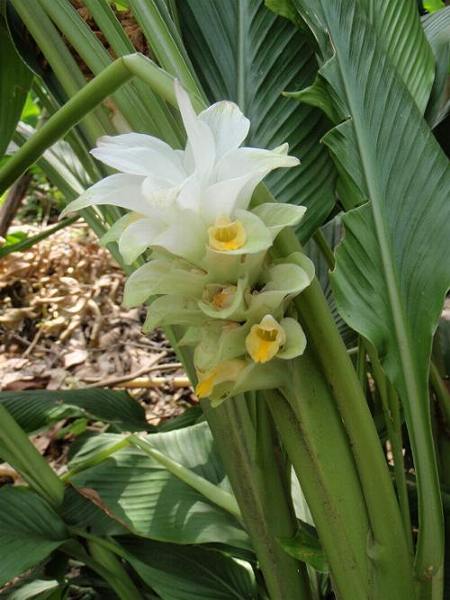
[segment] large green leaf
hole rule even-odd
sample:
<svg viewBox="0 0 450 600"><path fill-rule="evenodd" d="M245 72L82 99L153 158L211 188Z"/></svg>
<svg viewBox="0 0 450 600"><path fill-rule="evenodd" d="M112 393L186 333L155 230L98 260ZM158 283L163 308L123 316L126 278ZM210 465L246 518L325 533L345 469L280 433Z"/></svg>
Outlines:
<svg viewBox="0 0 450 600"><path fill-rule="evenodd" d="M0 586L47 558L50 553L68 539L69 535L65 526L61 519L45 500L33 492L22 488L13 488L8 486L0 489Z"/></svg>
<svg viewBox="0 0 450 600"><path fill-rule="evenodd" d="M448 113L450 106L450 81L449 76L450 54L450 6L422 18L422 22L423 28L434 54L436 62L436 75L426 113L427 120L433 128L442 121Z"/></svg>
<svg viewBox="0 0 450 600"><path fill-rule="evenodd" d="M127 553L127 559L143 580L157 592L163 600L229 600L249 600L257 597L256 583L253 571L249 564L243 561L238 561L215 550L209 550L199 547L186 547L141 540L134 538L121 539L120 543Z"/></svg>
<svg viewBox="0 0 450 600"><path fill-rule="evenodd" d="M326 142L338 163L352 178L368 201L364 206L351 211L343 218L346 234L337 252L337 267L333 279L339 309L346 321L376 346L389 379L395 384L403 401L419 484L420 520L417 562L418 569L438 568L442 558L442 519L439 489L430 422L428 391L428 371L432 337L450 281L450 266L447 255L450 236L450 177L447 161L390 61L379 46L376 34L357 5L349 0L294 0L302 13L312 9L331 39L329 59L320 70L320 79L315 89L316 100L325 105L332 103L342 122L326 136Z"/></svg>
<svg viewBox="0 0 450 600"><path fill-rule="evenodd" d="M0 102L1 106L0 117L0 158L4 155L14 132L22 111L32 79L32 73L22 61L17 53L10 36L5 22L0 13Z"/></svg>
<svg viewBox="0 0 450 600"><path fill-rule="evenodd" d="M320 139L330 126L319 110L304 106L298 110L292 102L281 95L283 91L304 87L312 81L317 70L317 65L306 36L297 30L289 21L275 15L265 8L263 0L183 0L178 3L181 27L187 48L210 101L228 99L236 102L251 121L251 129L246 144L261 147L271 148L288 141L292 152L302 160L301 166L287 171L282 169L267 178L267 184L278 200L305 205L308 209L300 229L300 235L303 241L326 219L334 204L335 170Z"/></svg>
<svg viewBox="0 0 450 600"><path fill-rule="evenodd" d="M110 516L138 535L157 540L182 544L216 542L248 548L249 544L246 533L231 515L207 500L200 493L178 479L157 462L139 450L127 448L114 453L102 463L81 472L71 478L72 485L81 493L96 501L97 505ZM146 438L152 446L175 461L190 469L213 484L227 488L228 484L208 427L205 422L191 427L164 433L152 434ZM81 462L91 458L97 452L120 441L124 437L112 434L104 434L87 440L85 445L78 449L69 466L78 468Z"/></svg>
<svg viewBox="0 0 450 600"><path fill-rule="evenodd" d="M422 29L418 13L416 0L397 0L393 2L389 0L359 0L360 4L365 7L367 14L377 36L379 44L383 48L414 99L419 109L423 113L427 104L433 83L435 70L433 54Z"/></svg>
<svg viewBox="0 0 450 600"><path fill-rule="evenodd" d="M126 392L100 389L84 389L80 390L30 390L18 392L0 392L0 403L4 405L20 426L27 432L32 432L43 428L58 420L73 416L86 416L112 424L120 430L127 431L145 431L153 428L146 422L144 408Z"/></svg>

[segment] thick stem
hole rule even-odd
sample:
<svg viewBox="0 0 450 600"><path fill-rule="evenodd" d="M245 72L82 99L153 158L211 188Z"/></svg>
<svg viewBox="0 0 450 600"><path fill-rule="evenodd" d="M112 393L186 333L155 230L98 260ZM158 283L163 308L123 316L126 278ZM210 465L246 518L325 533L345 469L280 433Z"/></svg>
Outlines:
<svg viewBox="0 0 450 600"><path fill-rule="evenodd" d="M203 406L205 413L241 511L245 525L254 546L271 600L310 600L311 595L305 566L288 556L277 541L278 537L290 537L294 535L297 527L290 496L287 479L272 424L263 399L259 397L253 400L247 395L228 400L216 408L210 408L206 402Z"/></svg>
<svg viewBox="0 0 450 600"><path fill-rule="evenodd" d="M411 581L413 577L413 568L399 508L386 462L374 423L357 375L329 308L319 283L316 278L309 287L297 297L294 301L310 347L317 358L324 376L333 392L334 399L343 420L355 460L367 507L374 545L378 548L377 555L384 563L383 571L390 571L393 578L398 577ZM292 230L284 230L277 238L274 245L274 255L285 256L302 250L301 246ZM259 186L253 199L255 205L273 201L273 197L264 186Z"/></svg>
<svg viewBox="0 0 450 600"><path fill-rule="evenodd" d="M375 426L357 375L338 330L318 281L314 280L310 286L296 298L295 303L302 324L306 332L309 344L318 359L321 369L333 392L336 404L343 420L353 453L366 503L373 537L373 543L380 561L384 562L383 571L391 571L392 578L400 578L411 581L413 577L411 558L399 508L389 472ZM301 248L293 232L286 230L277 237L275 252L285 256Z"/></svg>
<svg viewBox="0 0 450 600"><path fill-rule="evenodd" d="M330 566L335 591L339 600L350 600L370 597L370 561L367 552L370 531L366 509L354 461L342 423L329 390L310 352L306 351L302 357L296 360L282 393L267 392L268 403L283 442L301 485Z"/></svg>

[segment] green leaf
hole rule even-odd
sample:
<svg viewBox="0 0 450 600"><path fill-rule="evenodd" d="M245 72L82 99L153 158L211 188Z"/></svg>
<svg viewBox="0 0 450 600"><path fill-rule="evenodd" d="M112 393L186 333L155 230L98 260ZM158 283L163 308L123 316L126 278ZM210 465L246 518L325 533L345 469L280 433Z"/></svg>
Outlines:
<svg viewBox="0 0 450 600"><path fill-rule="evenodd" d="M27 432L33 432L48 426L54 422L69 417L86 416L112 424L120 430L125 431L146 431L153 428L146 421L144 408L126 392L100 389L69 390L30 390L18 392L0 392L0 404L4 404L10 413L21 427Z"/></svg>
<svg viewBox="0 0 450 600"><path fill-rule="evenodd" d="M318 110L304 106L298 111L292 101L282 96L282 91L299 89L310 84L318 70L313 52L308 45L306 36L297 30L293 24L265 8L263 0L221 0L215 3L208 0L184 0L178 3L182 33L189 53L210 101L228 99L237 102L251 122L250 134L245 145L270 148L287 141L290 145L290 152L301 159L301 166L287 171L283 169L273 173L266 180L270 189L279 201L301 204L308 208L299 230L301 239L306 240L317 227L323 223L334 205L335 170L320 139L329 127L328 123Z"/></svg>
<svg viewBox="0 0 450 600"><path fill-rule="evenodd" d="M176 120L166 104L160 97L156 95L149 85L139 81L132 80L125 86L120 88L114 93L113 98L126 121L125 128L131 127L133 131L148 133L161 137L175 146L180 141L174 131ZM113 61L111 57L94 33L71 5L64 0L41 0L41 4L47 14L51 18L83 60L96 76L102 71ZM107 35L113 36L116 42L117 28L107 27ZM131 50L127 50L119 54L129 54ZM107 23L102 23L105 28ZM118 128L123 129L123 125Z"/></svg>
<svg viewBox="0 0 450 600"><path fill-rule="evenodd" d="M305 246L305 251L314 263L316 276L321 286L327 300L331 312L338 328L340 334L348 348L355 345L357 341L357 334L348 325L343 319L339 313L331 286L330 277L331 268L325 259L314 237ZM327 223L321 228L321 233L333 253L338 245L342 240L343 234L342 216L338 215L332 220Z"/></svg>
<svg viewBox="0 0 450 600"><path fill-rule="evenodd" d="M428 369L432 337L450 281L447 247L450 236L450 175L447 161L395 70L379 46L376 34L354 2L331 0L295 0L304 11L314 7L330 37L334 53L320 70L329 98L333 97L344 121L329 133L325 140L336 160L351 176L369 202L343 217L346 235L337 252L337 266L332 278L339 310L349 325L371 341L377 348L386 373L399 392L404 406L419 484L420 518L417 563L418 569L438 569L442 559L442 513L430 421L428 391Z"/></svg>
<svg viewBox="0 0 450 600"><path fill-rule="evenodd" d="M422 22L423 28L434 54L436 65L436 75L426 113L427 120L433 128L441 122L448 113L450 106L450 87L449 76L450 54L450 7L446 7L439 11L427 16L423 17Z"/></svg>
<svg viewBox="0 0 450 600"><path fill-rule="evenodd" d="M416 3L414 0L398 0L394 2L374 0L359 0L360 4L364 7L376 34L379 45L383 48L414 99L419 109L423 113L427 104L433 83L435 71L433 54L422 29Z"/></svg>
<svg viewBox="0 0 450 600"><path fill-rule="evenodd" d="M56 590L61 586L57 580L43 580L35 580L19 588L8 596L8 600L26 600L37 597L42 598L48 598L48 593Z"/></svg>
<svg viewBox="0 0 450 600"><path fill-rule="evenodd" d="M120 540L121 545L126 551L127 560L147 584L153 588L164 600L223 600L238 599L247 600L258 597L255 577L250 564L241 560L236 560L217 551L204 549L200 547L182 547L174 545L141 540L134 538L126 538Z"/></svg>
<svg viewBox="0 0 450 600"><path fill-rule="evenodd" d="M231 515L208 501L198 492L172 475L159 463L135 448L125 448L115 453L102 463L78 473L71 478L72 485L81 493L94 500L101 509L137 535L157 540L183 544L215 542L249 548L249 542L246 534ZM207 423L201 423L195 426L163 433L152 434L146 438L152 446L175 461L190 469L213 484L228 490L228 484ZM104 434L87 440L72 459L69 467L79 466L82 461L90 459L99 451L120 441L122 436Z"/></svg>
<svg viewBox="0 0 450 600"><path fill-rule="evenodd" d="M2 516L0 520L0 585L3 585L33 566L44 560L69 537L65 525L57 514L44 499L29 490L21 488L13 488L8 486L0 489L0 512Z"/></svg>
<svg viewBox="0 0 450 600"><path fill-rule="evenodd" d="M32 73L22 61L15 49L5 22L0 15L0 101L2 109L0 112L0 157L4 155L8 146L20 117L32 80Z"/></svg>
<svg viewBox="0 0 450 600"><path fill-rule="evenodd" d="M306 563L318 571L323 572L329 572L328 564L320 543L316 535L314 535L307 530L306 526L303 526L293 538L281 538L280 542L284 550L291 556Z"/></svg>
<svg viewBox="0 0 450 600"><path fill-rule="evenodd" d="M26 99L20 118L20 120L33 127L36 127L39 115L40 115L40 108L36 101L35 102L32 95L30 91L27 95Z"/></svg>
<svg viewBox="0 0 450 600"><path fill-rule="evenodd" d="M445 5L443 1L441 0L424 0L423 5L424 9L431 13L433 13L442 9Z"/></svg>

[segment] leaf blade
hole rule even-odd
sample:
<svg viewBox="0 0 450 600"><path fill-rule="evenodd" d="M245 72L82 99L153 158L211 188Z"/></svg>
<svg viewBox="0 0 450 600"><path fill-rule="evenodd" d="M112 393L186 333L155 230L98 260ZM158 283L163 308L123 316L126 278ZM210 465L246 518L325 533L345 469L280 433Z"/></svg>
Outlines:
<svg viewBox="0 0 450 600"><path fill-rule="evenodd" d="M349 2L321 1L321 19L331 38L334 53L320 70L330 92L329 97L337 98L343 122L328 134L325 141L340 164L352 177L370 203L349 212L344 218L347 235L337 251L337 268L332 278L340 313L350 325L376 345L388 376L400 392L405 409L419 481L420 499L420 529L417 554L417 567L421 575L431 566L437 570L442 560L442 514L428 403L428 367L432 336L450 280L450 273L446 253L446 242L449 238L450 208L447 201L450 185L447 161L427 127L389 59L379 46L373 30L358 7ZM309 0L295 0L302 11L311 6Z"/></svg>

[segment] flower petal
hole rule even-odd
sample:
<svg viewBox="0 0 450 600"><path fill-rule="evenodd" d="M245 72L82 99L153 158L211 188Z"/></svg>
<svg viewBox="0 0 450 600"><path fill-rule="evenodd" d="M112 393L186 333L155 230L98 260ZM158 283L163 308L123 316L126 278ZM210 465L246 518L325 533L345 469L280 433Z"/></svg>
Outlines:
<svg viewBox="0 0 450 600"><path fill-rule="evenodd" d="M152 245L156 247L161 247L174 255L185 259L195 264L200 264L201 260L206 252L207 230L203 220L195 213L191 211L185 210L176 214L176 219L153 241Z"/></svg>
<svg viewBox="0 0 450 600"><path fill-rule="evenodd" d="M239 177L221 181L208 187L204 193L202 204L202 210L206 220L212 222L218 217L223 216L231 217L237 208L242 209L247 208L251 195L249 196L247 192L248 185L254 177L251 173L245 174ZM241 202L244 196L246 202Z"/></svg>
<svg viewBox="0 0 450 600"><path fill-rule="evenodd" d="M152 296L163 294L170 294L196 298L200 297L206 281L206 274L185 264L180 261L157 259L144 264L130 275L127 280L125 286L123 304L127 307L139 306Z"/></svg>
<svg viewBox="0 0 450 600"><path fill-rule="evenodd" d="M258 216L266 225L271 232L273 240L277 236L280 231L286 227L297 225L303 217L306 211L306 207L297 205L278 203L264 203L252 209L252 212Z"/></svg>
<svg viewBox="0 0 450 600"><path fill-rule="evenodd" d="M238 148L247 136L250 125L250 121L243 114L239 108L235 103L228 101L221 101L214 104L199 114L198 119L207 124L212 132L214 137L216 152L216 162L220 159L227 153Z"/></svg>
<svg viewBox="0 0 450 600"><path fill-rule="evenodd" d="M272 244L272 239L269 231L261 219L249 211L241 210L236 210L235 213L236 219L244 226L246 234L246 242L240 247L235 250L229 250L225 252L228 255L255 254L268 249Z"/></svg>
<svg viewBox="0 0 450 600"><path fill-rule="evenodd" d="M305 334L300 324L294 318L286 318L281 320L280 324L286 335L286 340L284 346L277 354L277 358L287 360L292 359L303 354L306 347L307 342Z"/></svg>
<svg viewBox="0 0 450 600"><path fill-rule="evenodd" d="M134 212L129 212L124 215L116 221L100 239L100 243L105 246L109 243L118 241L125 229L130 225L138 220L142 218L142 215Z"/></svg>
<svg viewBox="0 0 450 600"><path fill-rule="evenodd" d="M286 262L272 266L269 270L265 279L265 284L260 292L255 292L247 298L249 305L248 314L248 318L255 320L261 319L267 313L273 314L278 317L280 312L283 314L286 302L290 300L310 285L312 278L308 271L296 264Z"/></svg>
<svg viewBox="0 0 450 600"><path fill-rule="evenodd" d="M102 136L97 142L97 148L91 149L91 154L103 163L126 173L144 176L151 174L164 178L173 183L180 183L186 176L183 166L182 159L179 153L171 148L168 144L157 138L143 134L129 133L116 136Z"/></svg>
<svg viewBox="0 0 450 600"><path fill-rule="evenodd" d="M179 108L188 138L187 153L192 153L193 161L199 176L207 177L211 171L215 161L215 145L213 135L209 126L198 118L193 108L188 94L182 87L178 81L175 81L175 91Z"/></svg>
<svg viewBox="0 0 450 600"><path fill-rule="evenodd" d="M247 278L242 278L237 281L237 286L232 286L213 284L209 284L205 287L205 291L203 299L199 301L199 307L207 316L217 319L228 319L238 321L243 320L245 314L244 291L247 285Z"/></svg>
<svg viewBox="0 0 450 600"><path fill-rule="evenodd" d="M198 308L196 300L179 296L172 296L167 295L156 298L148 308L147 317L143 326L143 331L146 333L159 326L172 325L181 325L186 326L195 325L199 326L205 323L205 316Z"/></svg>
<svg viewBox="0 0 450 600"><path fill-rule="evenodd" d="M272 150L246 147L239 148L228 154L217 163L216 170L216 176L219 181L240 177L247 174L249 181L241 198L242 206L247 205L256 186L268 173L277 168L284 167L291 167L299 165L299 160L295 157L288 155L288 144L284 144Z"/></svg>
<svg viewBox="0 0 450 600"><path fill-rule="evenodd" d="M145 250L151 246L153 241L156 239L163 229L167 227L166 223L154 217L150 218L142 218L138 221L131 224L124 230L119 240L119 251L124 260L125 264L130 264L140 256Z"/></svg>
<svg viewBox="0 0 450 600"><path fill-rule="evenodd" d="M150 176L145 178L142 184L142 192L148 204L154 208L158 208L167 209L173 205L180 191L182 184L172 185L174 184L166 179L155 176Z"/></svg>
<svg viewBox="0 0 450 600"><path fill-rule="evenodd" d="M89 206L100 205L113 205L117 206L146 215L151 213L151 208L146 201L142 193L141 188L143 182L143 178L138 176L126 174L114 174L96 183L85 191L80 197L69 204L65 208L61 214L61 218L71 212L80 210Z"/></svg>

